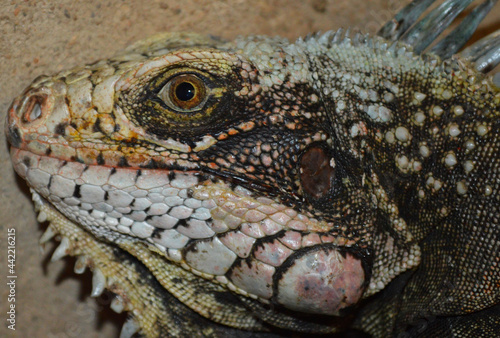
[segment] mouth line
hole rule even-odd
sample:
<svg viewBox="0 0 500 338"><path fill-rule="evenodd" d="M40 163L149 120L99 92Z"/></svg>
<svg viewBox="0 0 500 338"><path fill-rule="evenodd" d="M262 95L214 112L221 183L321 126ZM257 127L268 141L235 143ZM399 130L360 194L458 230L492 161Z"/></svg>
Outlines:
<svg viewBox="0 0 500 338"><path fill-rule="evenodd" d="M207 181L214 181L218 179L233 186L240 186L247 189L252 192L272 197L279 197L277 189L269 185L261 183L256 180L235 172L215 170L207 167L189 168L178 164L168 165L151 159L146 165L134 166L118 166L109 164L89 163L74 158L70 159L61 158L47 154L39 154L27 149L24 147L17 147L11 144L11 156L14 162L20 163L21 162L25 165L27 169L36 168L31 162L33 158L38 158L37 161L41 159L51 159L59 161L60 164L58 169L60 169L68 163L74 162L79 164L85 166L84 172L91 167L99 167L111 169L112 171L116 169L136 171L136 175L141 175L141 173L149 171L164 171L166 176L175 173L180 173L191 174L199 177L201 183ZM15 170L23 177L25 177L22 172Z"/></svg>

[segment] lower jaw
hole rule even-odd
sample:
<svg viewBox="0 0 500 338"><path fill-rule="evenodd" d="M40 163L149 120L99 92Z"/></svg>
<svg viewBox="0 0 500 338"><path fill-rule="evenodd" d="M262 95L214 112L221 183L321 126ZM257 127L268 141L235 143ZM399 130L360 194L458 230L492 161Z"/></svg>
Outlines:
<svg viewBox="0 0 500 338"><path fill-rule="evenodd" d="M340 254L338 246L350 246L344 239L328 234L329 225L320 223L281 206L272 204L272 200L255 198L242 187L238 193L221 184L201 185L196 176L181 172L178 178L171 177L163 170L145 169L139 175L136 169L90 166L75 162L68 162L51 157L35 155L26 151L13 149L11 153L15 169L37 191L68 218L68 222L75 222L97 237L114 243L135 256L137 248L162 258L163 264L173 265L168 260L180 265L185 273L202 277L212 284L222 285L236 293L266 303L275 302L293 310L330 315L337 315L340 309L356 303L361 298L365 275L360 260L349 254ZM171 189L173 185L184 191L191 188L200 199L208 198L211 213L210 226L200 226L193 230L194 225L182 230L179 224L153 229L139 221L128 227L107 218L97 219L95 210L102 212L102 201L96 197L97 191L103 196L118 191L132 193L128 188L141 189L157 194L156 189ZM238 211L252 204L272 206L278 210L268 218L257 220L246 219L243 223L228 223L228 217L250 217L249 209L242 215ZM278 214L291 219L285 226L273 221ZM243 253L234 250L249 243L252 245ZM76 189L81 203L73 206ZM76 185L91 187L75 189ZM238 238L242 241L239 246L235 242ZM227 209L227 202L235 206ZM134 196L134 202L142 197ZM260 246L268 251L260 252ZM273 240L262 242L266 237ZM91 212L84 210L89 205ZM154 195L148 195L151 201ZM184 201L189 197L183 195Z"/></svg>

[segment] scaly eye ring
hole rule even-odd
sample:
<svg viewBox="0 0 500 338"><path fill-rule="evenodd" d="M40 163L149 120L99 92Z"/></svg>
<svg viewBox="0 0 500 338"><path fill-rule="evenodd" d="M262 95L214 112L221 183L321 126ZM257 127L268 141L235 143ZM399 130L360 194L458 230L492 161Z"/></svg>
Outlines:
<svg viewBox="0 0 500 338"><path fill-rule="evenodd" d="M170 79L157 94L160 99L170 108L174 110L178 110L182 112L192 112L200 110L208 99L207 87L203 80L193 74L180 74Z"/></svg>

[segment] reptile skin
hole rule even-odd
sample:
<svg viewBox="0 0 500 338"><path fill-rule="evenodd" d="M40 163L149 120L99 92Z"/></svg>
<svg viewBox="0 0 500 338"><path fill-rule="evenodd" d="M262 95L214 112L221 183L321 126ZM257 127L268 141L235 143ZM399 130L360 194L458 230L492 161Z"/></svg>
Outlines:
<svg viewBox="0 0 500 338"><path fill-rule="evenodd" d="M498 37L474 45L457 56L449 57L460 48L448 40L428 50L441 7L408 30L398 16L375 37L338 31L312 35L291 43L281 38L243 37L230 42L188 33L162 34L137 43L113 58L37 79L10 106L6 128L14 169L30 185L40 222L50 221L42 243L59 234L61 242L52 259L68 255L77 256L75 271L81 274L88 266L94 272L92 296L99 296L105 288L117 295L111 307L131 313L121 335L189 337L264 337L356 334L362 336L493 336L500 331L500 132L500 90L492 75L485 74L499 57ZM405 20L416 15L418 5L429 1L415 1L401 14ZM453 41L467 41L468 28L451 34ZM464 20L479 21L487 11L481 7ZM467 6L468 2L448 0L442 6ZM481 48L498 54L481 54ZM484 2L490 9L495 1Z"/></svg>

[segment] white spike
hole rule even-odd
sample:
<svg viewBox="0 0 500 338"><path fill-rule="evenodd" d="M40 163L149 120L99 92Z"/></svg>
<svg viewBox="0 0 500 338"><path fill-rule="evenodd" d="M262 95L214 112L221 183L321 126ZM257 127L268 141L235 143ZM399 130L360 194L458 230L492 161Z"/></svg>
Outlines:
<svg viewBox="0 0 500 338"><path fill-rule="evenodd" d="M332 40L333 43L337 44L341 41L343 33L344 30L341 28L336 31L334 36Z"/></svg>
<svg viewBox="0 0 500 338"><path fill-rule="evenodd" d="M344 44L351 45L351 32L350 28L347 28L344 34L343 40L342 40L341 44Z"/></svg>
<svg viewBox="0 0 500 338"><path fill-rule="evenodd" d="M96 297L100 296L103 292L105 288L106 284L106 279L104 275L100 269L96 268L93 271L92 284L92 288L91 297Z"/></svg>
<svg viewBox="0 0 500 338"><path fill-rule="evenodd" d="M110 308L117 313L122 313L124 309L124 305L122 296L116 295L116 297L111 301Z"/></svg>
<svg viewBox="0 0 500 338"><path fill-rule="evenodd" d="M42 223L46 221L47 219L47 215L44 211L40 211L37 217L37 221L40 223Z"/></svg>
<svg viewBox="0 0 500 338"><path fill-rule="evenodd" d="M44 244L54 237L57 233L53 230L51 226L49 225L45 231L40 238L39 241L40 244Z"/></svg>
<svg viewBox="0 0 500 338"><path fill-rule="evenodd" d="M393 43L389 46L387 50L392 53L395 54L396 54L396 52L399 47L399 43L397 42L391 42Z"/></svg>
<svg viewBox="0 0 500 338"><path fill-rule="evenodd" d="M363 40L364 37L363 36L359 31L355 31L354 34L354 36L352 38L352 42L353 46L357 46L361 45L364 41Z"/></svg>
<svg viewBox="0 0 500 338"><path fill-rule="evenodd" d="M74 272L77 274L83 274L85 271L88 264L87 258L85 256L81 255L82 256L78 256L77 260L76 260L74 268Z"/></svg>
<svg viewBox="0 0 500 338"><path fill-rule="evenodd" d="M120 333L120 338L131 338L139 329L139 327L136 321L131 317L125 322Z"/></svg>
<svg viewBox="0 0 500 338"><path fill-rule="evenodd" d="M42 199L38 193L32 188L30 188L30 192L32 193L32 200L34 203L35 207L35 211L39 211L42 206L43 206L43 202Z"/></svg>
<svg viewBox="0 0 500 338"><path fill-rule="evenodd" d="M54 252L51 258L51 262L54 262L68 255L68 252L67 252L70 247L70 242L69 238L65 237L63 237L59 245Z"/></svg>
<svg viewBox="0 0 500 338"><path fill-rule="evenodd" d="M321 35L318 40L318 43L326 46L331 41L332 37L333 31L327 31L327 32Z"/></svg>

